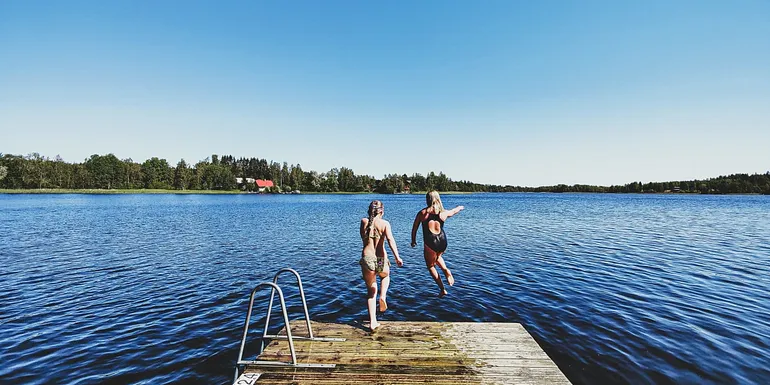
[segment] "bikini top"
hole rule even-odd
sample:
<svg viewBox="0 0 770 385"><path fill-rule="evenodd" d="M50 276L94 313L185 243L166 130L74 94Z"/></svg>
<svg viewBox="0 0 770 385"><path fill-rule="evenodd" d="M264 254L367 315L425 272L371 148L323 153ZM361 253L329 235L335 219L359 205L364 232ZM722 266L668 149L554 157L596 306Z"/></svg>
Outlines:
<svg viewBox="0 0 770 385"><path fill-rule="evenodd" d="M382 236L381 235L379 231L373 223L372 225L372 229L370 230L368 238L374 239L378 239ZM363 237L366 238L366 236Z"/></svg>

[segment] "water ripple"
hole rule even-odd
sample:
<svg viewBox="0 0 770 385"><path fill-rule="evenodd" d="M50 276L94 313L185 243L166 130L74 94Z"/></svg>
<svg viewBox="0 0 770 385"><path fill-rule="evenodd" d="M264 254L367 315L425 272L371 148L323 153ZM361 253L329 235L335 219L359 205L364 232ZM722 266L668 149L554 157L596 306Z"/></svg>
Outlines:
<svg viewBox="0 0 770 385"><path fill-rule="evenodd" d="M458 282L441 301L426 270L420 250L408 247L412 218L423 202L420 196L380 196L407 267L394 270L388 311L383 320L470 321L521 322L574 383L656 384L661 383L770 384L770 234L770 197L751 196L619 195L567 194L480 194L444 196L446 206L462 204L468 209L446 223L450 248L445 257ZM33 384L154 384L175 383L226 384L230 380L250 290L281 267L292 266L301 272L313 318L323 321L352 322L367 318L358 259L361 250L357 224L372 196L339 196L51 195L0 195L0 262L5 266L0 272L0 376L3 382ZM292 276L281 277L291 318L298 318L302 311ZM252 326L258 330L264 321L266 291L258 293ZM279 313L274 313L270 325L281 327ZM254 355L256 347L251 343L247 351Z"/></svg>

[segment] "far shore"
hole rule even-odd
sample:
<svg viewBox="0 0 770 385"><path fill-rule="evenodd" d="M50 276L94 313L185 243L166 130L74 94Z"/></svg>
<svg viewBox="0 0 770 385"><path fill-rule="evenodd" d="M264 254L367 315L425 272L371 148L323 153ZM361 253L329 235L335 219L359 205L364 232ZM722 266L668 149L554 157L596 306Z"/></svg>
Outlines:
<svg viewBox="0 0 770 385"><path fill-rule="evenodd" d="M240 194L245 192L238 190L178 190L156 189L0 189L0 193L5 194Z"/></svg>
<svg viewBox="0 0 770 385"><path fill-rule="evenodd" d="M282 193L268 193L248 192L240 190L184 190L162 189L0 189L0 194L93 194L98 195L121 194L150 194L223 195L248 194L263 195L349 195L372 194L381 194L376 192L301 192L300 194ZM728 193L724 194L691 192L643 192L629 193L607 192L544 192L500 192L511 194L544 194L548 193L559 194L614 194L627 195L631 194L650 195L764 195L759 193ZM480 194L487 194L488 192L442 191L441 195L457 195ZM416 191L409 193L383 194L384 195L425 195L428 191Z"/></svg>
<svg viewBox="0 0 770 385"><path fill-rule="evenodd" d="M161 189L0 189L0 194L207 194L261 194L254 192L249 192L238 190L183 190ZM378 194L375 192L302 192L298 195L346 195L369 194ZM472 192L448 191L440 193L444 194L474 194ZM396 195L424 195L426 192L419 192L395 194ZM292 195L288 193L281 194L275 193L260 193L266 195Z"/></svg>

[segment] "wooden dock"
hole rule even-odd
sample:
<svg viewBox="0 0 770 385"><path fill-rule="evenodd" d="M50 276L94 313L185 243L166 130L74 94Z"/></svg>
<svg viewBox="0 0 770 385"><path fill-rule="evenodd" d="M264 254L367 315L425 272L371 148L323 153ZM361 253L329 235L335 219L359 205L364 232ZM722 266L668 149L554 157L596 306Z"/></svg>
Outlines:
<svg viewBox="0 0 770 385"><path fill-rule="evenodd" d="M304 384L321 385L346 384L571 384L568 380L525 329L518 323L453 323L431 322L383 322L373 334L362 326L312 322L314 336L346 338L346 341L327 342L294 340L298 363L336 364L335 368L278 368L248 365L236 383L240 385L263 384ZM273 340L259 356L259 360L291 362L287 340ZM291 326L293 336L308 335L304 321L292 321Z"/></svg>

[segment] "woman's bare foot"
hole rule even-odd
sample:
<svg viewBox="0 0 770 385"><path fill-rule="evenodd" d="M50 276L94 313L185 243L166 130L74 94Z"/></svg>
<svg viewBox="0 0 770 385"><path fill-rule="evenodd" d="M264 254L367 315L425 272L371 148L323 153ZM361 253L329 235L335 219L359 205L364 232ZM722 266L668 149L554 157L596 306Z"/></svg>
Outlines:
<svg viewBox="0 0 770 385"><path fill-rule="evenodd" d="M379 322L375 322L374 324L370 324L370 331L373 332L381 325Z"/></svg>
<svg viewBox="0 0 770 385"><path fill-rule="evenodd" d="M380 298L379 301L379 308L380 312L385 312L388 308L386 300L384 298Z"/></svg>
<svg viewBox="0 0 770 385"><path fill-rule="evenodd" d="M441 298L448 294L449 293L445 290L441 292L440 292L438 296L440 298Z"/></svg>
<svg viewBox="0 0 770 385"><path fill-rule="evenodd" d="M447 270L445 275L448 283L452 287L455 281L451 271Z"/></svg>

